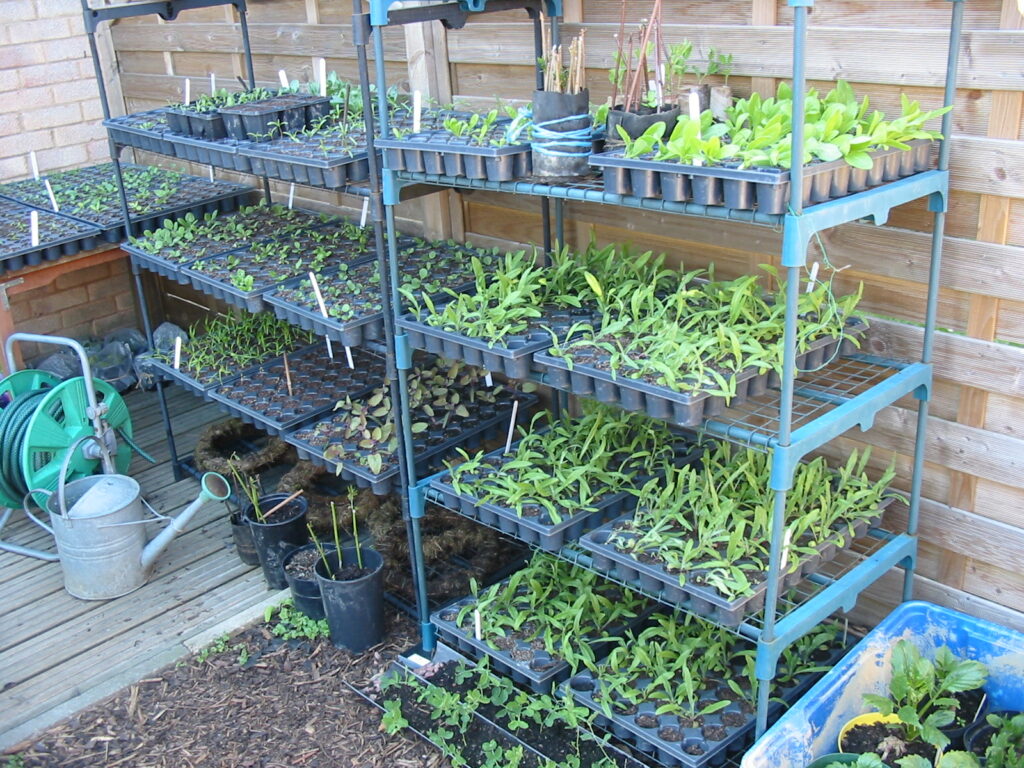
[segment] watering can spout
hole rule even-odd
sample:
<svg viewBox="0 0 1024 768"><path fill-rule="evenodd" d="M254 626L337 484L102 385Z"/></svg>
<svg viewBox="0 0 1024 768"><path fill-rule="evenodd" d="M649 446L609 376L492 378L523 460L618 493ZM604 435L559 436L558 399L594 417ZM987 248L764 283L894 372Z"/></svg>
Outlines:
<svg viewBox="0 0 1024 768"><path fill-rule="evenodd" d="M150 568L156 559L160 555L170 542L185 526L206 500L222 501L230 497L230 487L223 476L214 472L208 472L201 477L201 492L192 503L174 518L170 522L155 538L146 545L141 554L141 563L143 570Z"/></svg>

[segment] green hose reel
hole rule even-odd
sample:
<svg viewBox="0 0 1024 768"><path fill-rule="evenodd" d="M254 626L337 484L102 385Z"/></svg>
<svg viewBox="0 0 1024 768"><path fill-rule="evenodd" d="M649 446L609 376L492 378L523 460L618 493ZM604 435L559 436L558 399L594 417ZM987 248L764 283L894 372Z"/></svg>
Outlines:
<svg viewBox="0 0 1024 768"><path fill-rule="evenodd" d="M50 373L37 370L22 370L0 380L0 478L0 503L10 507L20 507L27 490L52 491L57 489L59 471L69 451L82 436L95 434L94 422L90 414L85 379L78 377L62 382ZM128 408L116 390L105 382L93 378L97 402L106 411L102 418L109 428L128 440L117 441L111 456L116 472L124 473L131 461L131 447L126 443L132 436L132 427ZM78 445L69 461L68 481L96 474L102 460L92 451L95 443L87 441ZM41 507L46 503L46 493L35 493L34 498Z"/></svg>

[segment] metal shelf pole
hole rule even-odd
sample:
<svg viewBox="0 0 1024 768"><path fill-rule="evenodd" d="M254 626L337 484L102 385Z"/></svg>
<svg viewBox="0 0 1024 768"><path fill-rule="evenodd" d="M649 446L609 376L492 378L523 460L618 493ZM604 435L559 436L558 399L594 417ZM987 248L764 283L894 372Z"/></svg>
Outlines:
<svg viewBox="0 0 1024 768"><path fill-rule="evenodd" d="M766 730L771 684L774 678L777 658L770 645L774 641L780 576L784 565L782 561L786 502L793 475L791 467L782 468L781 463L773 461L771 483L774 496L763 630L757 652L758 697L756 719L756 733L758 737ZM814 0L787 0L794 11L793 52L793 95L790 188L790 207L792 216L800 216L802 212L804 125L806 82L805 62L808 8ZM786 271L786 303L784 325L783 362L778 435L778 445L784 448L790 446L793 409L800 266L787 266ZM793 254L783 253L783 263L794 263Z"/></svg>

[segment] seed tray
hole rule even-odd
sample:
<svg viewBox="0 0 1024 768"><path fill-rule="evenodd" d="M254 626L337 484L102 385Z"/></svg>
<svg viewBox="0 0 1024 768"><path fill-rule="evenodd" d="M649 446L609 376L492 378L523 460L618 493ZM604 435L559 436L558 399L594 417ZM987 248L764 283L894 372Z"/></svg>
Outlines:
<svg viewBox="0 0 1024 768"><path fill-rule="evenodd" d="M184 160L236 171L243 173L250 173L254 172L249 158L240 151L246 145L231 139L223 139L215 141L210 141L187 136L170 135L169 139L172 144L173 155Z"/></svg>
<svg viewBox="0 0 1024 768"><path fill-rule="evenodd" d="M330 100L324 97L285 93L257 101L218 108L218 111L223 119L227 136L238 141L266 141L283 132L294 133L304 130L312 121L324 116L330 110Z"/></svg>
<svg viewBox="0 0 1024 768"><path fill-rule="evenodd" d="M478 661L489 656L491 668L497 672L512 678L517 683L528 685L534 693L551 695L554 686L567 680L571 674L570 665L565 661L551 656L543 647L536 648L520 639L515 639L515 648L507 650L492 647L483 640L477 640L471 630L469 634L457 625L455 619L462 608L476 603L475 596L466 596L430 614L430 621L435 625L442 640L473 659ZM573 636L573 642L594 645L595 640L617 638L629 631L637 629L654 611L652 607L625 623L611 628L605 638ZM512 653L518 653L530 658L519 661ZM595 655L600 661L607 654L599 653ZM454 613L450 620L444 617Z"/></svg>
<svg viewBox="0 0 1024 768"><path fill-rule="evenodd" d="M490 526L548 552L557 552L568 542L576 540L586 532L610 520L617 520L634 508L637 500L635 495L627 490L608 494L592 505L594 509L567 516L559 523L543 523L540 518L521 517L512 509L489 502L484 502L469 493L460 493L449 483L450 472L431 481L431 488L440 493L446 508ZM689 441L681 440L675 447L675 464L680 467L697 460L701 451ZM504 459L506 455L503 447L487 454L484 459ZM636 478L635 487L640 488L651 477L642 475ZM513 456L521 441L516 441L508 457Z"/></svg>
<svg viewBox="0 0 1024 768"><path fill-rule="evenodd" d="M190 109L189 105L177 108L171 107L166 108L166 118L171 131L186 136L193 136L200 139L211 140L223 139L227 136L223 118L217 110L202 112Z"/></svg>
<svg viewBox="0 0 1024 768"><path fill-rule="evenodd" d="M438 175L495 181L507 181L528 176L532 171L532 152L529 144L516 144L499 147L470 145L463 138L454 136L445 129L422 132L399 139L379 139L376 143L377 147L387 151L388 168Z"/></svg>
<svg viewBox="0 0 1024 768"><path fill-rule="evenodd" d="M533 360L547 376L545 383L557 389L596 399L601 402L617 405L625 410L644 412L656 419L665 420L682 427L692 427L718 415L728 407L742 404L749 398L765 394L771 386L777 385L779 376L772 371L760 373L755 367L733 374L736 382L736 394L730 398L710 394L704 391L685 393L676 392L666 387L619 375L615 376L591 364L575 362L571 365L563 358L537 351ZM796 369L812 370L835 358L856 351L853 342L847 338L823 337L810 343L806 351L796 356ZM847 325L846 334L856 337L862 335L868 326L856 320Z"/></svg>
<svg viewBox="0 0 1024 768"><path fill-rule="evenodd" d="M755 585L751 595L730 600L725 599L716 589L680 580L682 575L669 572L664 565L642 563L630 554L621 552L607 542L616 526L631 519L634 513L630 512L583 536L579 541L580 546L592 553L591 569L627 584L647 594L657 595L662 602L706 618L724 626L735 627L742 623L745 617L764 608L767 578ZM780 576L780 588L785 589L795 585L834 558L839 550L849 546L853 540L866 534L868 529L877 525L884 510L892 500L885 500L871 520L860 520L855 524L853 535L840 546L838 533L819 545L817 555L802 557L791 570Z"/></svg>
<svg viewBox="0 0 1024 768"><path fill-rule="evenodd" d="M755 209L766 214L785 214L790 201L790 170L771 168L740 169L739 165L697 166L643 158L625 158L621 149L589 157L590 164L603 170L604 192L646 198L652 198L745 210ZM803 178L803 204L810 205L841 197L930 169L932 141L928 140L912 140L910 150L888 149L871 151L874 161L871 171L855 169L842 159L826 162L815 162L805 166Z"/></svg>
<svg viewBox="0 0 1024 768"><path fill-rule="evenodd" d="M385 378L385 364L382 358L360 351L352 352L356 368L350 369L339 361L329 359L323 346L318 344L288 356L294 396L287 396L283 359L279 357L225 381L210 393L211 397L233 415L274 435L279 435L315 419L334 408L337 402L347 397L360 397L380 386ZM251 408L241 402L252 390L254 384L262 387L262 393L254 396L258 401ZM257 407L262 399L263 407Z"/></svg>
<svg viewBox="0 0 1024 768"><path fill-rule="evenodd" d="M0 272L14 271L29 266L35 266L45 261L52 261L94 248L98 245L100 232L96 227L66 216L28 206L22 203L0 199ZM39 243L33 246L31 240L31 211L37 211L39 226Z"/></svg>
<svg viewBox="0 0 1024 768"><path fill-rule="evenodd" d="M233 212L252 192L251 188L236 184L220 181L212 182L205 178L175 173L171 177L179 187L172 197L175 203L131 217L137 231L156 228L167 218L175 218L191 213L199 217L213 211ZM118 196L114 192L110 197L104 210L95 212L76 209L72 214L65 205L61 215L100 228L103 240L112 243L120 242L126 235ZM49 198L42 184L29 179L0 186L0 196L29 204L46 210L50 208ZM58 184L71 186L73 182L62 180L66 177L74 178L80 184L114 184L113 164L107 163L61 173ZM123 163L122 168L128 174L148 169L141 165Z"/></svg>
<svg viewBox="0 0 1024 768"><path fill-rule="evenodd" d="M550 319L543 317L534 320L527 332L521 335L507 336L502 343L490 344L487 340L466 336L457 332L446 331L430 325L411 314L398 318L397 325L406 331L412 346L451 359L459 359L467 363L502 373L510 378L523 379L529 376L535 355L551 347L553 343L551 333L542 326L548 324L557 335L566 334L572 325L581 322L599 323L599 315L596 311L585 307L580 309L572 309L570 320Z"/></svg>
<svg viewBox="0 0 1024 768"><path fill-rule="evenodd" d="M128 146L163 155L174 156L175 152L171 137L168 136L169 128L166 118L167 107L106 119L103 122L112 141L119 146Z"/></svg>
<svg viewBox="0 0 1024 768"><path fill-rule="evenodd" d="M441 460L450 456L458 448L476 450L483 444L504 434L507 429L512 408L511 400L497 408L495 414L472 427L464 427L459 435L432 446L427 444L425 440L415 438L413 445L416 475L421 476L439 469ZM379 473L374 473L359 462L348 459L337 461L323 457L323 449L314 446L301 436L304 431L315 425L307 425L304 429L283 436L285 441L295 446L300 459L306 460L334 472L347 482L355 482L359 488L371 488L374 495L387 495L398 490L399 480L399 468L397 464L386 467ZM514 398L520 402L517 423L523 420L529 408L537 402L536 396L516 393ZM328 416L324 421L333 420L334 416ZM370 451L359 451L365 455Z"/></svg>
<svg viewBox="0 0 1024 768"><path fill-rule="evenodd" d="M735 701L721 711L703 716L702 727L684 727L678 716L668 714L656 715L656 704L648 701L640 704L636 713L629 715L614 714L609 718L593 695L600 692L601 681L587 669L564 684L563 689L579 703L598 714L594 725L609 730L617 737L636 747L640 752L654 757L665 766L683 766L687 768L702 768L724 765L730 757L739 756L753 741L755 721L752 709L746 712L740 703ZM794 685L778 688L776 698L788 704L796 700L822 673L806 673L795 678ZM725 738L713 742L704 735L704 727L719 726L725 730ZM832 666L846 653L846 647L836 647L821 666ZM706 687L698 696L698 700L719 700L715 687ZM726 713L742 716L744 723L735 725L726 725L722 718ZM657 721L657 726L649 727L638 724L637 719L648 717ZM781 710L782 705L777 699L769 705L769 717ZM663 735L668 735L664 729L678 735L678 740L666 740ZM651 683L649 679L637 680L637 686L642 688ZM700 754L690 754L688 750L703 750ZM742 685L743 689L749 698L749 686Z"/></svg>
<svg viewBox="0 0 1024 768"><path fill-rule="evenodd" d="M364 146L349 153L332 153L323 158L300 157L274 151L273 146L251 144L242 150L250 162L253 173L267 176L307 186L330 189L340 189L350 184L365 181L369 174L368 156Z"/></svg>

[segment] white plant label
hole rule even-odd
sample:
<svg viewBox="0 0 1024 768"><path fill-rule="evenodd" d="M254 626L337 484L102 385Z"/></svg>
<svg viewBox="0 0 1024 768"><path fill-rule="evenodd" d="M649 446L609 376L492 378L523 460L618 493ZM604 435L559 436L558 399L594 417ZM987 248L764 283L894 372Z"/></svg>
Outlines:
<svg viewBox="0 0 1024 768"><path fill-rule="evenodd" d="M361 213L360 222L360 228L365 227L368 215L370 201L368 197L364 199Z"/></svg>
<svg viewBox="0 0 1024 768"><path fill-rule="evenodd" d="M54 212L59 212L59 206L56 200L54 192L51 183L49 179L45 179L44 183L52 208Z"/></svg>
<svg viewBox="0 0 1024 768"><path fill-rule="evenodd" d="M280 69L278 73L279 77L280 84L282 89L289 89L289 82L286 73L284 69Z"/></svg>
<svg viewBox="0 0 1024 768"><path fill-rule="evenodd" d="M173 366L175 370L179 370L181 361L182 341L181 336L175 337Z"/></svg>
<svg viewBox="0 0 1024 768"><path fill-rule="evenodd" d="M291 183L289 188L288 203L288 209L292 209L294 200L295 184Z"/></svg>
<svg viewBox="0 0 1024 768"><path fill-rule="evenodd" d="M326 58L318 58L318 78L320 86L320 97L327 97L327 81Z"/></svg>
<svg viewBox="0 0 1024 768"><path fill-rule="evenodd" d="M429 660L418 654L410 654L407 658L412 662L418 667L426 666L429 662Z"/></svg>
<svg viewBox="0 0 1024 768"><path fill-rule="evenodd" d="M30 162L33 176L36 181L40 180L39 168L38 167L37 157L35 151L30 151Z"/></svg>
<svg viewBox="0 0 1024 768"><path fill-rule="evenodd" d="M811 268L806 289L806 293L811 293L815 286L820 265L818 261L815 261Z"/></svg>
<svg viewBox="0 0 1024 768"><path fill-rule="evenodd" d="M785 573L788 564L789 554L789 550L791 545L792 533L793 532L791 527L786 529L783 544L780 568L782 573Z"/></svg>
<svg viewBox="0 0 1024 768"><path fill-rule="evenodd" d="M324 299L315 273L311 270L308 274L310 281L320 312L324 318L328 318L328 313ZM329 358L334 360L333 346L329 337L325 337ZM351 367L355 367L351 363L351 354L347 347L346 349Z"/></svg>
<svg viewBox="0 0 1024 768"><path fill-rule="evenodd" d="M34 248L39 245L39 223L38 212L33 210L30 214L31 243Z"/></svg>
<svg viewBox="0 0 1024 768"><path fill-rule="evenodd" d="M474 625L475 639L478 641L482 641L482 620L480 611L477 608L474 612Z"/></svg>
<svg viewBox="0 0 1024 768"><path fill-rule="evenodd" d="M210 91L212 97L216 92L216 74L211 72L210 75Z"/></svg>
<svg viewBox="0 0 1024 768"><path fill-rule="evenodd" d="M334 360L334 356L333 347L332 343L329 337L325 337L325 340L327 348L329 359Z"/></svg>
<svg viewBox="0 0 1024 768"><path fill-rule="evenodd" d="M485 384L488 388L493 387L493 380L492 375L490 371L488 371L485 376L484 381L485 379Z"/></svg>
<svg viewBox="0 0 1024 768"><path fill-rule="evenodd" d="M345 350L346 354L347 362L350 369L354 369L354 362L350 346L345 346Z"/></svg>
<svg viewBox="0 0 1024 768"><path fill-rule="evenodd" d="M415 90L413 94L413 133L419 133L421 130L422 106L422 94L420 90Z"/></svg>
<svg viewBox="0 0 1024 768"><path fill-rule="evenodd" d="M187 105L191 103L190 78L185 78L184 100L184 104Z"/></svg>
<svg viewBox="0 0 1024 768"><path fill-rule="evenodd" d="M214 173L214 166L211 165L209 168L209 178L211 182L215 180Z"/></svg>
<svg viewBox="0 0 1024 768"><path fill-rule="evenodd" d="M507 454L510 452L511 446L513 440L519 405L519 401L515 400L513 404L504 453Z"/></svg>

